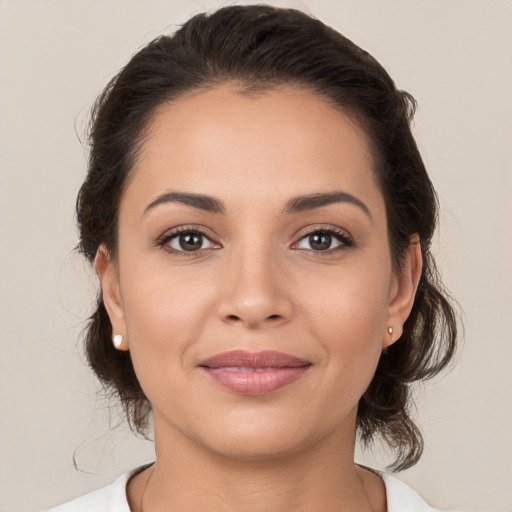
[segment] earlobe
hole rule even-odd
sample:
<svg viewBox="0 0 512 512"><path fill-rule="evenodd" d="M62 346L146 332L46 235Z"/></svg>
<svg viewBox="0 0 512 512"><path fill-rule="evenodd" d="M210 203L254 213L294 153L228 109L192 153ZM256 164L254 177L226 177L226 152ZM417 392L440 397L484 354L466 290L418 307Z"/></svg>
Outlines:
<svg viewBox="0 0 512 512"><path fill-rule="evenodd" d="M402 333L403 325L409 316L412 309L422 270L423 262L419 236L416 234L411 237L409 246L406 250L401 263L400 271L396 273L394 285L391 290L386 329L383 339L383 347L387 348L399 339Z"/></svg>
<svg viewBox="0 0 512 512"><path fill-rule="evenodd" d="M107 248L102 244L98 249L95 259L95 269L101 283L103 301L112 325L113 338L112 341L116 349L121 350L128 350L124 310L120 292L119 275L118 269L116 264Z"/></svg>

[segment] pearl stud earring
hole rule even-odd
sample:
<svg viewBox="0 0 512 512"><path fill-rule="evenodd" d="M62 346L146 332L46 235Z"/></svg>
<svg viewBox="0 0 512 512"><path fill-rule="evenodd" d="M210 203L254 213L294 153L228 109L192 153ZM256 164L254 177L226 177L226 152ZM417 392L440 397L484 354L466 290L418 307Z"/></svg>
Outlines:
<svg viewBox="0 0 512 512"><path fill-rule="evenodd" d="M391 335L393 333L393 329L392 327L388 327L388 333Z"/></svg>
<svg viewBox="0 0 512 512"><path fill-rule="evenodd" d="M121 347L123 340L123 336L120 334L116 334L113 338L113 343L116 349L118 349Z"/></svg>

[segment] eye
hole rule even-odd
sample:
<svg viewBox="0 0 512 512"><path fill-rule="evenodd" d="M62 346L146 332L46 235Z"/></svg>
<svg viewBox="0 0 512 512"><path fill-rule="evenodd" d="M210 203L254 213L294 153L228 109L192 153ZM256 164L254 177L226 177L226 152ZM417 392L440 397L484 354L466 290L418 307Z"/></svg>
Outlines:
<svg viewBox="0 0 512 512"><path fill-rule="evenodd" d="M332 252L336 250L353 246L353 243L351 239L347 234L340 230L330 229L318 229L311 231L301 238L297 244L297 248L302 249L311 250L315 252Z"/></svg>
<svg viewBox="0 0 512 512"><path fill-rule="evenodd" d="M217 248L220 246L212 242L208 236L202 231L198 229L184 228L179 228L168 232L158 241L158 245L170 253L178 253L181 255L193 255L190 253L196 253L203 250Z"/></svg>

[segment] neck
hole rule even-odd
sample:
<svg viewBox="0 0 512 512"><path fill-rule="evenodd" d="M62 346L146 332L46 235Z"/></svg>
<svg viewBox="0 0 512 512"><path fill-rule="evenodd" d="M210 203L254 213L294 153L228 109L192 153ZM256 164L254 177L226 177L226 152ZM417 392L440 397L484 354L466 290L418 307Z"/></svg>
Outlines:
<svg viewBox="0 0 512 512"><path fill-rule="evenodd" d="M151 472L151 480L144 494L143 511L133 508L137 512L161 512L171 510L202 510L227 512L244 510L244 512L293 512L317 511L372 512L376 510L385 510L385 505L376 486L375 475L369 476L353 463L355 433L351 432L338 432L308 447L293 453L244 460L214 453L176 432L166 432L155 423L155 438L157 450L157 463L141 476L138 486L140 495ZM131 502L139 503L135 496Z"/></svg>

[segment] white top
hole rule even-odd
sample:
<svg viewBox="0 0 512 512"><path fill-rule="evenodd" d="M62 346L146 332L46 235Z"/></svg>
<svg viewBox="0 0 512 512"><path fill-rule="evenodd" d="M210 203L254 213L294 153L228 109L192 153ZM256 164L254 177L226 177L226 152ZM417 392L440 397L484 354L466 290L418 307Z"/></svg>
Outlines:
<svg viewBox="0 0 512 512"><path fill-rule="evenodd" d="M123 474L114 483L49 510L46 512L131 512L126 495L126 485L131 476L143 469L138 468L130 472ZM417 492L398 479L385 473L377 472L382 478L385 485L387 497L387 512L441 512L441 510L430 506L423 500Z"/></svg>

